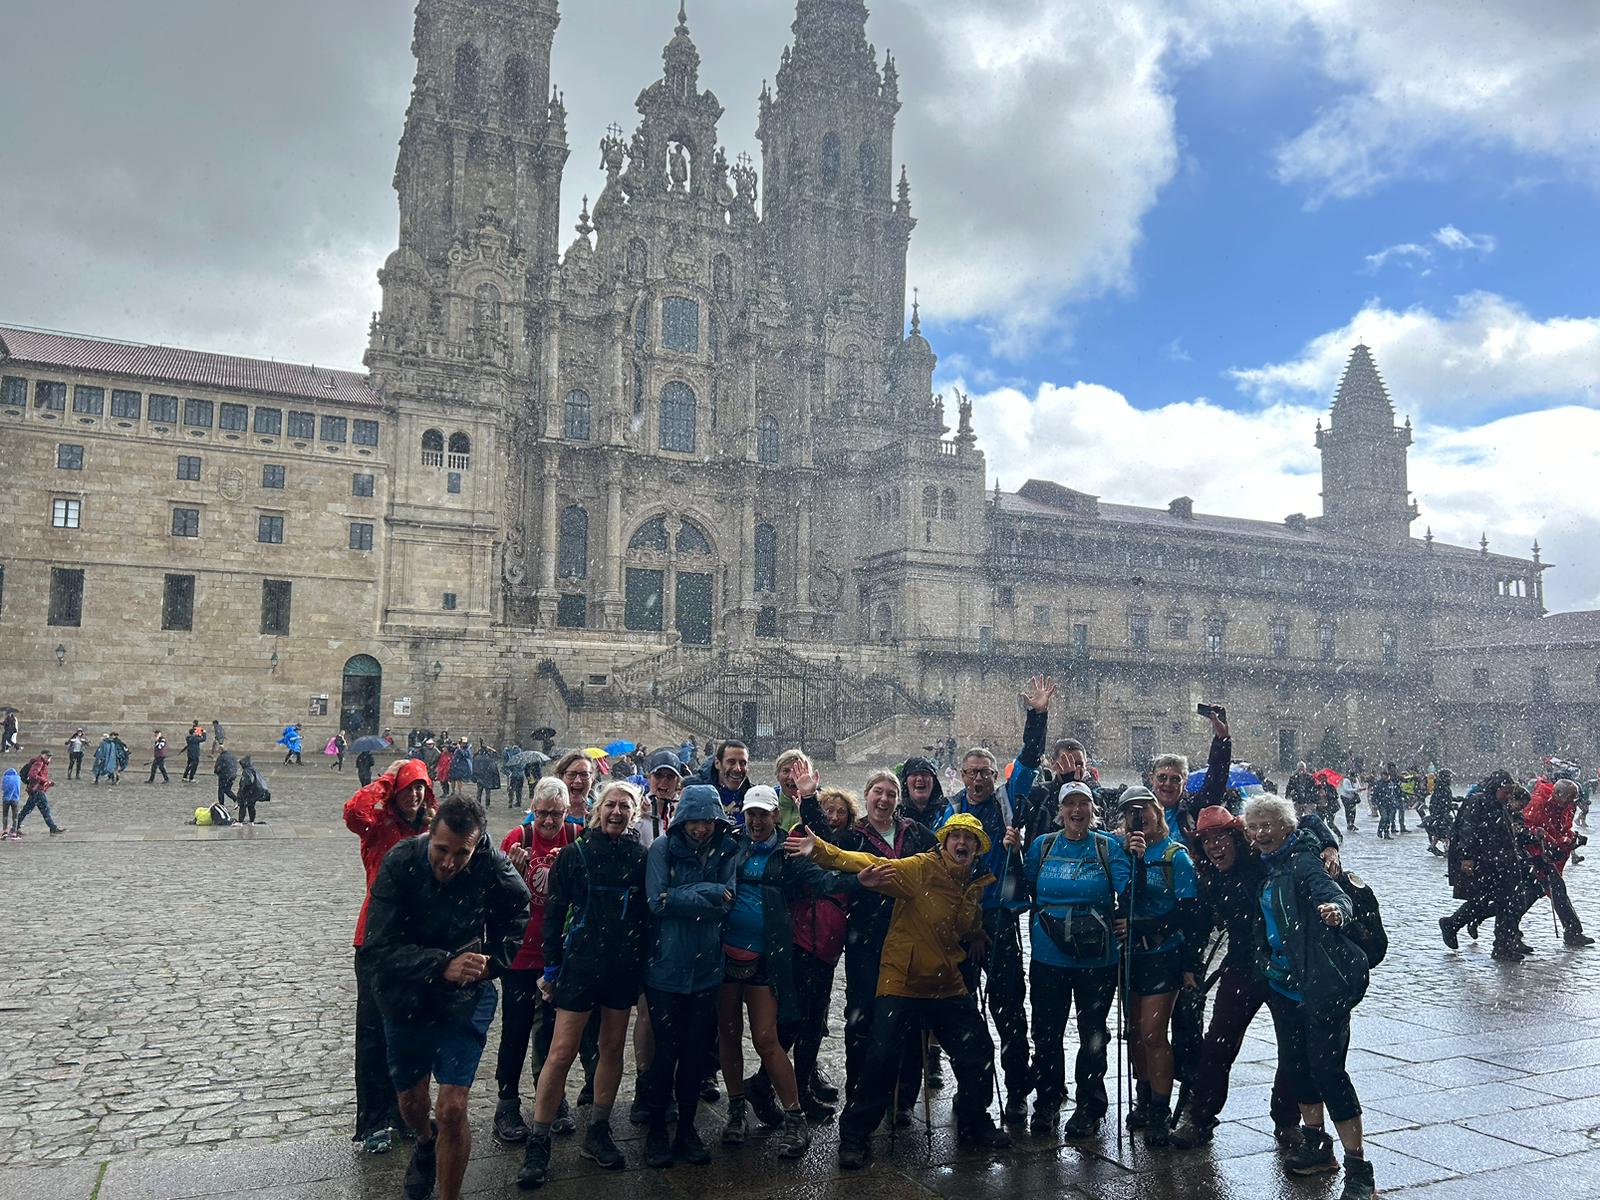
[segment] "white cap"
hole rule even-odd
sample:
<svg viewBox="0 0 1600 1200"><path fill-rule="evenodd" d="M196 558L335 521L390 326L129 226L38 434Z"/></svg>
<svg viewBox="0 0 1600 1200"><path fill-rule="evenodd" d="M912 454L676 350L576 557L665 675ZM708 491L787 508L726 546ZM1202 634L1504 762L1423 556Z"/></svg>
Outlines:
<svg viewBox="0 0 1600 1200"><path fill-rule="evenodd" d="M1080 781L1069 781L1061 787L1058 797L1058 803L1064 803L1069 796L1082 796L1093 801L1093 792L1086 784Z"/></svg>
<svg viewBox="0 0 1600 1200"><path fill-rule="evenodd" d="M757 809L776 813L779 809L779 799L777 793L771 786L759 785L750 788L745 794L742 801L742 810Z"/></svg>

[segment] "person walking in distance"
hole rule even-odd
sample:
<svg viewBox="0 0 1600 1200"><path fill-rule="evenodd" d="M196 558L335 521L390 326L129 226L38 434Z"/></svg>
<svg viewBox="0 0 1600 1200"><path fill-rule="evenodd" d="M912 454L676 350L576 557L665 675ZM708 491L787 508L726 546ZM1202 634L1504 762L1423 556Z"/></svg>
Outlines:
<svg viewBox="0 0 1600 1200"><path fill-rule="evenodd" d="M10 708L4 713L3 723L0 723L0 753L8 752L19 749L19 724L16 710Z"/></svg>
<svg viewBox="0 0 1600 1200"><path fill-rule="evenodd" d="M201 757L201 748L207 739L207 733L197 719L191 726L185 736L185 766L182 776L183 783L194 783Z"/></svg>
<svg viewBox="0 0 1600 1200"><path fill-rule="evenodd" d="M344 823L360 840L359 851L366 878L366 888L353 937L356 983L355 1046L356 1129L352 1139L368 1154L386 1153L392 1146L393 1131L402 1127L394 1088L389 1075L383 1018L376 1001L374 959L364 948L371 890L386 854L398 844L425 831L435 807L425 765L418 760L408 759L396 762L378 779L358 791L344 804Z"/></svg>
<svg viewBox="0 0 1600 1200"><path fill-rule="evenodd" d="M8 767L0 778L0 839L11 839L17 836L16 826L21 802L22 785L20 776L16 769Z"/></svg>
<svg viewBox="0 0 1600 1200"><path fill-rule="evenodd" d="M365 942L374 957L377 999L384 1020L388 1065L402 1115L418 1140L402 1184L405 1200L459 1200L471 1148L468 1101L498 999L492 979L507 972L521 944L529 913L529 892L511 862L486 839L487 816L480 805L459 795L439 805L426 835L401 842L383 860L371 892ZM439 1085L436 1102L430 1092L434 1081Z"/></svg>
<svg viewBox="0 0 1600 1200"><path fill-rule="evenodd" d="M158 771L164 783L171 784L165 765L168 743L161 731L156 729L152 746L152 761L147 784L153 784Z"/></svg>
<svg viewBox="0 0 1600 1200"><path fill-rule="evenodd" d="M87 742L85 731L79 726L65 744L69 754L69 763L66 779L81 779L81 774L83 759Z"/></svg>
<svg viewBox="0 0 1600 1200"><path fill-rule="evenodd" d="M47 794L54 786L48 774L53 751L46 749L25 764L21 778L27 793L27 799L12 827L15 836L21 836L21 825L29 813L37 808L40 812L52 836L66 831L56 824L53 818Z"/></svg>

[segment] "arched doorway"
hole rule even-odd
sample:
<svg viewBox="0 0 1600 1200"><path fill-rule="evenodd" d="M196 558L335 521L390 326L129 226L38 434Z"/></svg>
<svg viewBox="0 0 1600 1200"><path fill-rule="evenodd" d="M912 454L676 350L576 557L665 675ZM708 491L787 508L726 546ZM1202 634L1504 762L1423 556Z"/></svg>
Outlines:
<svg viewBox="0 0 1600 1200"><path fill-rule="evenodd" d="M362 654L351 657L344 666L340 715L340 727L353 737L380 733L382 668L378 661L371 656Z"/></svg>

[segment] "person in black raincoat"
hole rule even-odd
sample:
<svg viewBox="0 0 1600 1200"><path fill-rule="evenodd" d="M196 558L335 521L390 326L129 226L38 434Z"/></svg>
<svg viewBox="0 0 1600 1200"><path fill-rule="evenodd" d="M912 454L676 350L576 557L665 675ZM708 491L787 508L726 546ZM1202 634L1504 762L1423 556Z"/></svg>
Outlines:
<svg viewBox="0 0 1600 1200"><path fill-rule="evenodd" d="M238 797L234 792L234 786L239 777L240 768L237 756L230 750L219 746L213 770L217 778L218 795L217 802L220 806L226 799L238 803Z"/></svg>
<svg viewBox="0 0 1600 1200"><path fill-rule="evenodd" d="M1439 920L1442 941L1451 949L1459 948L1458 932L1465 927L1475 936L1477 926L1492 917L1495 921L1493 957L1499 961L1519 962L1525 956L1519 922L1539 893L1531 877L1531 866L1517 839L1520 822L1512 812L1519 786L1506 770L1497 770L1464 799L1453 825L1447 857L1447 873L1457 898L1465 901L1455 912Z"/></svg>
<svg viewBox="0 0 1600 1200"><path fill-rule="evenodd" d="M192 783L196 776L201 756L201 748L207 739L207 733L197 720L191 726L185 736L185 766L182 776L183 783Z"/></svg>
<svg viewBox="0 0 1600 1200"><path fill-rule="evenodd" d="M611 1134L610 1119L620 1081L630 1013L641 995L649 919L645 895L645 850L629 832L639 813L639 792L631 783L614 779L601 788L583 834L555 858L543 923L545 962L541 993L556 1008L556 1025L535 1091L535 1117L517 1182L521 1187L540 1187L548 1178L552 1128L564 1093L567 1077L592 1014L600 1012L599 1055L594 1081L594 1100L580 1154L608 1170L627 1165Z"/></svg>
<svg viewBox="0 0 1600 1200"><path fill-rule="evenodd" d="M931 831L939 825L948 813L948 806L936 765L924 757L912 756L897 771L901 798L897 815L917 822Z"/></svg>
<svg viewBox="0 0 1600 1200"><path fill-rule="evenodd" d="M402 1186L406 1200L458 1200L470 1152L471 1134L467 1119L468 1099L498 1000L491 980L507 971L520 946L529 911L529 893L519 873L486 838L486 816L481 806L458 796L440 804L426 835L398 842L383 859L369 897L363 947L371 962L375 997L383 1017L389 1068L403 1118L418 1140ZM438 1082L437 1104L430 1105L430 1081Z"/></svg>
<svg viewBox="0 0 1600 1200"><path fill-rule="evenodd" d="M1284 1161L1289 1174L1304 1176L1339 1170L1331 1139L1324 1129L1325 1119L1331 1118L1345 1153L1343 1200L1369 1200L1374 1194L1373 1170L1364 1153L1360 1102L1346 1068L1351 1012L1367 991L1369 963L1365 950L1345 930L1356 914L1350 896L1329 876L1316 846L1300 841L1294 807L1284 799L1262 795L1245 803L1245 831L1267 871L1258 896L1262 911L1256 968L1269 987L1267 1002L1273 1018L1281 1068L1291 1081L1302 1117L1301 1146Z"/></svg>
<svg viewBox="0 0 1600 1200"><path fill-rule="evenodd" d="M1436 776L1429 796L1426 814L1422 820L1422 827L1429 839L1428 850L1436 856L1443 856L1446 852L1440 848L1440 843L1447 843L1454 819L1456 804L1452 789L1452 776L1448 770L1440 770Z"/></svg>
<svg viewBox="0 0 1600 1200"><path fill-rule="evenodd" d="M254 766L251 757L247 755L239 760L239 782L237 794L239 824L252 825L257 824L257 804L271 801L270 792Z"/></svg>

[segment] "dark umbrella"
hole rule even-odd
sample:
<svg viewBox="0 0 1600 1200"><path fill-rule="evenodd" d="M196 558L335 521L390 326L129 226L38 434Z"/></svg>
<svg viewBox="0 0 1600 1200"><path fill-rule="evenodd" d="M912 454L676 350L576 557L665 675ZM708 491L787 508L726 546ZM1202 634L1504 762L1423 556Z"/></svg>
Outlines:
<svg viewBox="0 0 1600 1200"><path fill-rule="evenodd" d="M525 750L511 755L507 761L508 766L512 768L525 768L531 765L542 764L551 761L548 756L537 750Z"/></svg>
<svg viewBox="0 0 1600 1200"><path fill-rule="evenodd" d="M542 727L531 732L530 739L537 740L553 739L556 735L555 729L550 727Z"/></svg>
<svg viewBox="0 0 1600 1200"><path fill-rule="evenodd" d="M393 740L377 735L368 735L355 739L350 748L351 752L357 754L378 754L393 749Z"/></svg>

